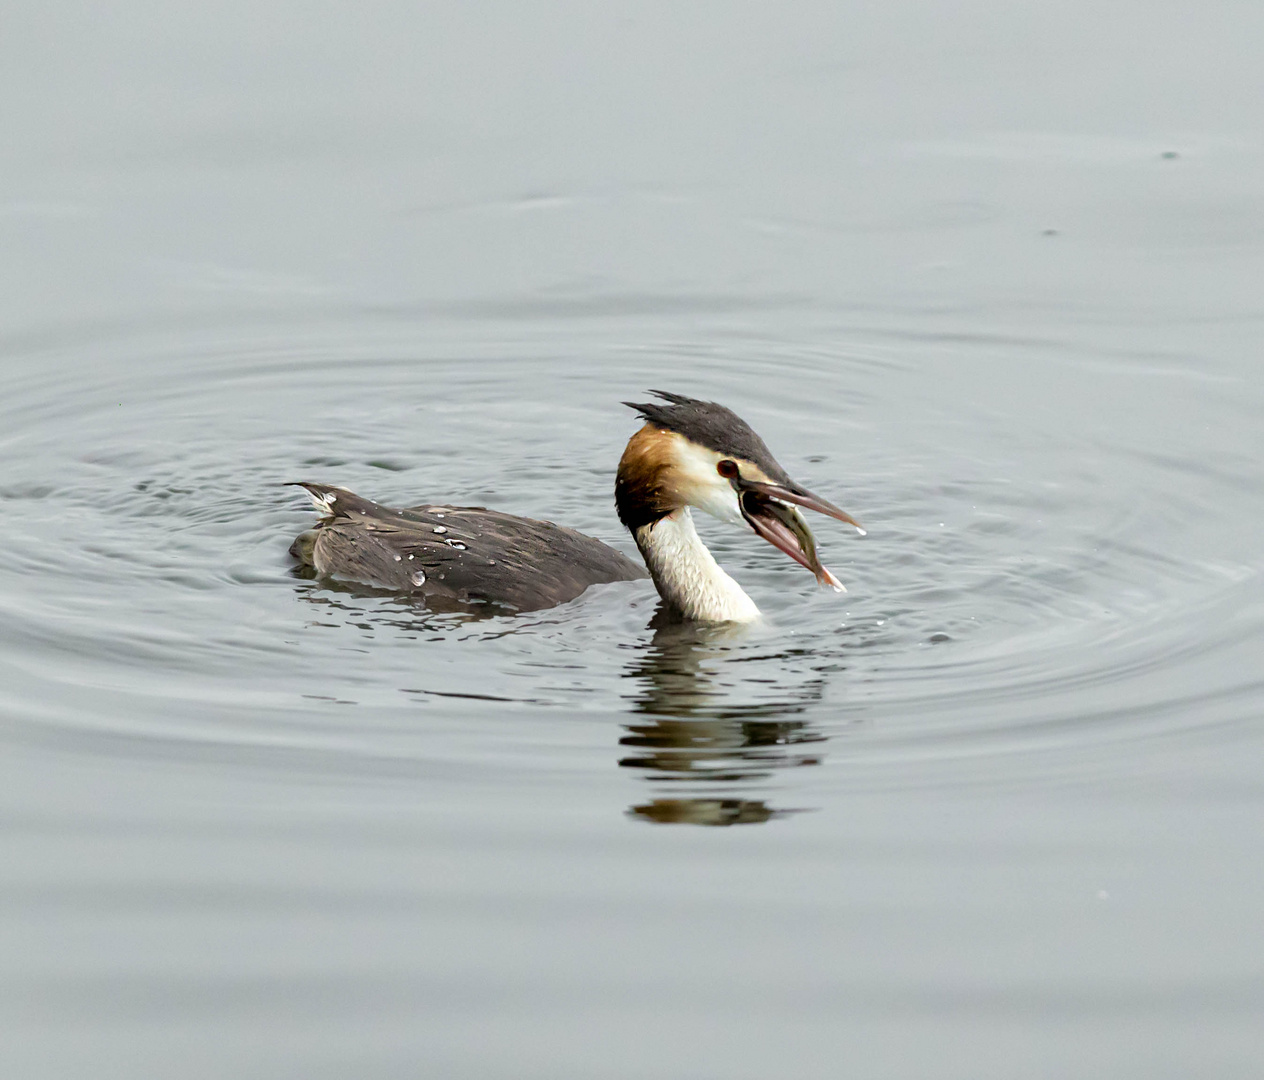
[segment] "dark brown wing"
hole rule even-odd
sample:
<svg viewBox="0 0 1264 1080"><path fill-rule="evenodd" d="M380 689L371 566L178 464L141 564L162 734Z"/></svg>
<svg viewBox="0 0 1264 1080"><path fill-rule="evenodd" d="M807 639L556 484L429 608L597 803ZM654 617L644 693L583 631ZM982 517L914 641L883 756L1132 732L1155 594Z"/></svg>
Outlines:
<svg viewBox="0 0 1264 1080"><path fill-rule="evenodd" d="M427 505L398 509L384 507L344 489L324 485L301 483L326 514L314 529L299 535L290 551L320 575L369 584L436 600L487 601L523 611L537 610L570 601L594 584L646 578L646 571L613 548L589 536L553 524L476 507Z"/></svg>

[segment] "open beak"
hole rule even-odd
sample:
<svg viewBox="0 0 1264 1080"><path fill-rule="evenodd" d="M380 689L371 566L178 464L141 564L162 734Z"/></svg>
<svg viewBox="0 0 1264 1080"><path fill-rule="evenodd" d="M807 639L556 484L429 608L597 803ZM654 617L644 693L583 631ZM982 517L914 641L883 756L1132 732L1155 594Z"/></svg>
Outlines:
<svg viewBox="0 0 1264 1080"><path fill-rule="evenodd" d="M800 506L822 513L852 525L864 536L864 530L849 514L796 484L785 485L741 479L736 481L742 515L756 533L777 548L813 572L819 582L842 592L846 589L831 572L821 564L816 553L815 540L805 520L795 507Z"/></svg>

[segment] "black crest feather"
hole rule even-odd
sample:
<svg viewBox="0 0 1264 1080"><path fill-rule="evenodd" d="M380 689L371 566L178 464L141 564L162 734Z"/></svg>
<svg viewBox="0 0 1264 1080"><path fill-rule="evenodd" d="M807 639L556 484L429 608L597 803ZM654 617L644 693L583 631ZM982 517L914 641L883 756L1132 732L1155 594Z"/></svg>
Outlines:
<svg viewBox="0 0 1264 1080"><path fill-rule="evenodd" d="M744 459L755 463L773 480L784 483L791 479L778 464L761 438L733 411L720 404L660 390L649 390L651 394L663 400L667 404L622 402L635 410L647 421L664 429L675 432L700 445L721 454Z"/></svg>

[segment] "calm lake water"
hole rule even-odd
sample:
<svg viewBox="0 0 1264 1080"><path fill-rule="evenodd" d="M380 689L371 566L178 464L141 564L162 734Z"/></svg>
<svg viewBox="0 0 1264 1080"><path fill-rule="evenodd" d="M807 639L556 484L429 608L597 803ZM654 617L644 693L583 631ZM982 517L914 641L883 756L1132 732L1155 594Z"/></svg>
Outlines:
<svg viewBox="0 0 1264 1080"><path fill-rule="evenodd" d="M87 5L18 3L5 18L0 198L0 1072L13 1077L925 1078L1257 1077L1264 1068L1264 378L1264 132L1257 71L1264 9L1225 3L1195 8L1075 2L1036 5L524 6ZM768 616L753 629L649 628L657 597L647 581L604 586L554 611L487 619L428 612L394 596L304 580L285 552L314 514L289 480L332 482L385 502L452 501L547 517L636 553L612 510L613 469L650 386L720 400L749 421L792 475L857 516L868 536L816 517L822 559L849 587L840 597L756 537L700 521L712 549Z"/></svg>

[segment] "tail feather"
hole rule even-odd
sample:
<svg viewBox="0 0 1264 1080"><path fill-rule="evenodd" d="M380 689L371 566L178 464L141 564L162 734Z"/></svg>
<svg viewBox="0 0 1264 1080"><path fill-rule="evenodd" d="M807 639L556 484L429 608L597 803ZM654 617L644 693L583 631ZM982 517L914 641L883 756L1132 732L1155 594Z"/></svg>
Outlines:
<svg viewBox="0 0 1264 1080"><path fill-rule="evenodd" d="M344 488L330 485L299 481L291 483L287 486L298 486L305 489L315 508L322 513L331 517L342 514L355 513L369 515L380 512L379 505Z"/></svg>
<svg viewBox="0 0 1264 1080"><path fill-rule="evenodd" d="M290 482L285 486L297 486L305 489L315 508L324 512L328 512L337 499L338 494L343 490L334 486L302 481Z"/></svg>

